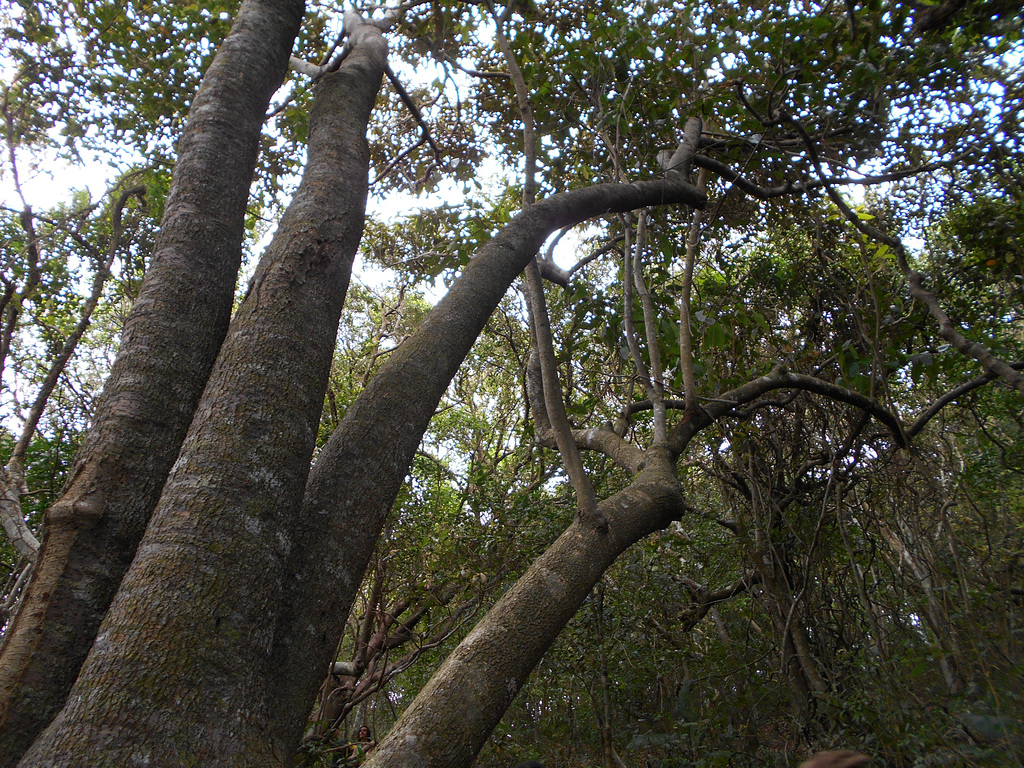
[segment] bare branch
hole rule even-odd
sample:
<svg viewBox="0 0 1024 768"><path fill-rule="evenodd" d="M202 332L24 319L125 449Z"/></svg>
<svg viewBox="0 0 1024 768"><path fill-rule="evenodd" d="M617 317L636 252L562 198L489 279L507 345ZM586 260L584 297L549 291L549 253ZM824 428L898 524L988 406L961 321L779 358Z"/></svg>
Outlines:
<svg viewBox="0 0 1024 768"><path fill-rule="evenodd" d="M467 67L461 64L453 57L442 50L438 50L434 53L443 61L451 65L460 71L471 76L483 79L511 79L511 75L507 72L495 71L483 71L473 68Z"/></svg>
<svg viewBox="0 0 1024 768"><path fill-rule="evenodd" d="M495 22L495 39L509 69L516 96L523 128L525 165L524 174L523 203L525 207L533 204L536 197L536 167L537 163L536 134L529 89L526 84L513 51L504 31L504 27L513 12L513 3L509 2L503 13L499 17L492 2L487 5Z"/></svg>
<svg viewBox="0 0 1024 768"><path fill-rule="evenodd" d="M584 468L567 418L554 354L552 336L539 269L535 258L527 267L525 273L534 338L541 375L545 413L567 473L576 492L580 517L592 521L598 529L607 528L607 522L599 512L595 493Z"/></svg>
<svg viewBox="0 0 1024 768"><path fill-rule="evenodd" d="M564 288L568 286L571 273L558 267L553 261L538 258L537 262L540 274L543 278Z"/></svg>
<svg viewBox="0 0 1024 768"><path fill-rule="evenodd" d="M664 399L664 383L663 368L657 334L657 323L652 298L643 275L643 255L646 239L648 212L645 208L638 216L637 233L633 262L633 277L637 293L640 298L644 321L646 341L651 368L650 394L654 407L654 444L663 445L667 439L666 413Z"/></svg>
<svg viewBox="0 0 1024 768"><path fill-rule="evenodd" d="M34 563L27 558L23 558L17 567L5 586L5 597L0 606L0 625L9 625L17 611L17 608L21 606L20 596L34 569Z"/></svg>
<svg viewBox="0 0 1024 768"><path fill-rule="evenodd" d="M645 393L652 403L655 401L650 374L641 352L633 319L633 281L630 277L633 273L634 245L632 241L632 217L627 215L620 217L625 229L625 239L623 255L623 326L630 355L645 389Z"/></svg>
<svg viewBox="0 0 1024 768"><path fill-rule="evenodd" d="M723 417L731 415L736 406L750 403L768 392L780 389L794 388L808 391L838 402L844 402L869 413L888 428L898 446L902 448L909 446L909 439L898 416L884 407L875 399L808 375L791 373L778 364L770 373L746 383L710 401L696 414L688 411L683 419L674 427L670 436L670 446L677 455L682 453L689 441L701 430Z"/></svg>
<svg viewBox="0 0 1024 768"><path fill-rule="evenodd" d="M680 364L687 410L696 410L698 406L696 382L694 371L692 341L692 319L691 304L693 271L698 255L703 213L700 209L693 209L691 225L687 239L679 311L680 333ZM697 187L702 191L706 191L707 169L701 168L698 177Z"/></svg>
<svg viewBox="0 0 1024 768"><path fill-rule="evenodd" d="M699 155L693 158L693 165L705 169L730 182L739 190L752 197L763 200L804 193L823 188L828 184L839 186L857 185L868 186L894 181L947 167L950 163L932 163L882 174L859 176L835 176L828 179L813 179L800 182L791 182L775 187L762 187L746 179L743 175L726 164L703 155Z"/></svg>
<svg viewBox="0 0 1024 768"><path fill-rule="evenodd" d="M325 70L324 66L320 66L299 58L293 55L289 57L289 68L301 74L316 78L323 74Z"/></svg>
<svg viewBox="0 0 1024 768"><path fill-rule="evenodd" d="M700 145L700 141L703 128L703 122L701 118L696 116L690 116L684 126L684 136L683 140L673 154L666 160L663 154L660 158L664 169L668 173L679 173L685 179L689 178L690 171Z"/></svg>
<svg viewBox="0 0 1024 768"><path fill-rule="evenodd" d="M607 253L613 251L617 251L617 244L624 239L624 235L617 235L609 242L592 252L575 264L569 271L570 280L574 274L587 265Z"/></svg>
<svg viewBox="0 0 1024 768"><path fill-rule="evenodd" d="M22 496L28 492L22 469L19 465L13 469L9 466L0 468L0 522L11 544L22 558L34 563L41 543L31 531L25 521L21 503Z"/></svg>
<svg viewBox="0 0 1024 768"><path fill-rule="evenodd" d="M124 208L130 198L143 198L146 188L140 185L122 191L112 210L112 235L102 261L97 264L89 296L83 305L78 322L63 344L61 350L54 359L31 408L19 439L12 452L11 460L22 463L45 406L59 378L91 322L91 318L102 296L103 287L110 275L110 269L120 247L123 233L122 218Z"/></svg>
<svg viewBox="0 0 1024 768"><path fill-rule="evenodd" d="M434 166L439 166L443 160L443 153L434 140L420 110L388 64L384 69L385 73L398 95L421 129L422 139L430 145L434 155ZM429 169L427 174L429 177Z"/></svg>

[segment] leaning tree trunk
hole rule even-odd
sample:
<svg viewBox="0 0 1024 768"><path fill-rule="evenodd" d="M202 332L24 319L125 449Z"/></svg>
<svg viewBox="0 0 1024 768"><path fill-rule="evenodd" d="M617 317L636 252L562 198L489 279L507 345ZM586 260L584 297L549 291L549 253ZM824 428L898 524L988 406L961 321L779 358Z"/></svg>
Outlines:
<svg viewBox="0 0 1024 768"><path fill-rule="evenodd" d="M597 515L577 516L576 520L500 600L447 659L364 765L368 768L460 768L470 764L534 667L606 570L626 548L680 516L684 506L674 469L675 457L681 455L695 435L740 404L747 403L772 390L805 383L780 367L721 396L694 415L677 423L668 436L668 447L652 447L630 465L639 473L629 487L600 503ZM585 430L579 437L595 445L601 444L600 430Z"/></svg>
<svg viewBox="0 0 1024 768"><path fill-rule="evenodd" d="M552 196L523 211L479 251L443 299L428 314L418 329L389 356L383 367L347 411L345 417L322 451L310 476L288 569L291 580L277 634L273 665L280 705L274 731L282 752L295 747L305 727L306 715L328 670L365 568L422 436L444 392L501 297L552 232L601 214L664 204L706 205L705 195L677 178L627 184L603 184Z"/></svg>
<svg viewBox="0 0 1024 768"><path fill-rule="evenodd" d="M337 326L363 224L369 162L366 125L383 77L387 48L378 29L346 18L351 50L340 69L319 79L311 115L307 167L302 181L255 276L224 343L193 422L134 561L124 579L64 709L27 753L22 766L80 765L273 765L285 762L266 735L272 712L281 705L268 682L275 623L285 598L282 589L334 351Z"/></svg>
<svg viewBox="0 0 1024 768"><path fill-rule="evenodd" d="M290 210L294 218L305 212L304 228L283 221L273 248L283 252L306 236L306 252L286 257L280 265L263 266L229 337L153 522L66 709L34 746L24 765L48 765L82 758L99 765L141 760L176 763L184 759L230 764L281 763L293 752L381 526L437 402L501 296L551 231L596 215L658 204L704 205L706 198L684 182L667 180L597 186L549 198L521 215L487 246L415 336L393 353L383 371L349 410L344 423L322 454L298 518L281 485L294 482L311 449L316 420L297 427L308 415L298 397L319 389L317 413L325 386L308 358L294 352L317 342L317 333L302 326L276 337L272 324L294 315L300 302L331 302L317 292L330 271L322 246L334 234L323 210L299 195ZM360 171L338 163L334 180L322 184L308 174L307 192L329 197L366 172L365 158ZM362 59L353 52L338 75L325 77L324 82L337 82ZM283 429L295 452L281 451L270 427ZM351 81L345 93L355 99L366 95ZM246 385L247 377L263 378L264 386ZM301 373L292 364L297 356L307 362ZM273 638L263 629L276 620ZM339 305L343 287L334 285ZM361 221L362 210L348 212Z"/></svg>
<svg viewBox="0 0 1024 768"><path fill-rule="evenodd" d="M228 326L241 254L245 209L259 145L259 137L270 97L281 82L303 11L302 0L245 0L230 33L204 77L179 144L179 155L152 262L123 332L121 348L97 410L93 426L76 459L66 490L45 516L46 532L36 569L15 621L7 630L0 660L0 766L12 766L38 733L60 709L142 535L193 414Z"/></svg>
<svg viewBox="0 0 1024 768"><path fill-rule="evenodd" d="M671 456L666 451L648 450L646 467L629 487L599 504L599 510L609 524L605 530L593 524L594 517L579 517L507 592L450 655L364 764L364 768L459 768L470 765L526 679L609 566L629 546L681 516L684 507Z"/></svg>

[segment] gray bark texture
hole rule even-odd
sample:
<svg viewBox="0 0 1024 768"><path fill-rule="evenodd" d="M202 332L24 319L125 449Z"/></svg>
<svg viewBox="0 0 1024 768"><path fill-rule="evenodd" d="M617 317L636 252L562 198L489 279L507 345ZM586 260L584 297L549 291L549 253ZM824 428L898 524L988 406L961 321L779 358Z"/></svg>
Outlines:
<svg viewBox="0 0 1024 768"><path fill-rule="evenodd" d="M81 765L281 765L294 751L267 737L269 723L280 707L271 680L274 628L285 599L283 588L335 344L337 326L363 224L369 162L365 128L383 76L387 48L378 29L365 24L348 32L352 49L339 70L320 78L311 115L307 167L303 180L255 274L248 293L232 324L180 452L141 544L63 710L25 756L22 766ZM309 699L295 716L308 716Z"/></svg>
<svg viewBox="0 0 1024 768"><path fill-rule="evenodd" d="M307 481L308 467L351 261L361 230L367 170L365 124L379 86L386 53L380 33L367 26L351 32L352 49L338 72L322 77L313 116L307 173L231 327L136 558L106 616L66 706L25 756L22 766L163 764L274 765L289 762L384 520L437 403L501 296L551 232L594 216L658 204L705 205L705 196L678 180L602 185L551 197L525 211L481 251L452 290L352 406ZM101 509L103 500L87 496L84 512ZM173 315L178 305L168 300L164 310ZM166 281L181 277L170 267Z"/></svg>
<svg viewBox="0 0 1024 768"><path fill-rule="evenodd" d="M151 265L123 333L121 348L97 410L96 421L78 455L68 485L46 516L46 534L35 571L16 620L7 630L0 660L0 766L12 766L35 736L59 710L135 551L193 414L228 326L241 251L245 208L258 150L260 132L270 97L281 82L303 11L302 0L246 0L203 80L179 143L179 157Z"/></svg>

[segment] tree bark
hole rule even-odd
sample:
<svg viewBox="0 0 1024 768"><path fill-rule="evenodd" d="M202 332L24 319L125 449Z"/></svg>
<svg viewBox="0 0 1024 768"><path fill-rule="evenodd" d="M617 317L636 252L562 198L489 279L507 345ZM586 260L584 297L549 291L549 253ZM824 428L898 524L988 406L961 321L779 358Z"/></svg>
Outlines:
<svg viewBox="0 0 1024 768"><path fill-rule="evenodd" d="M140 539L185 434L227 328L241 255L245 210L267 104L283 78L289 53L303 12L302 0L247 0L203 80L187 121L152 262L123 332L121 347L97 410L95 423L78 455L63 495L46 514L46 531L37 566L16 619L7 631L0 661L0 766L11 766L62 705Z"/></svg>
<svg viewBox="0 0 1024 768"><path fill-rule="evenodd" d="M684 506L673 463L697 433L737 406L773 390L791 386L807 388L811 383L789 374L779 365L769 373L721 395L696 414L677 423L669 436L669 446L648 448L631 486L600 503L598 512L608 522L605 529L580 516L498 602L448 658L364 764L365 768L457 768L469 766L528 676L605 571L626 548L681 516Z"/></svg>
<svg viewBox="0 0 1024 768"><path fill-rule="evenodd" d="M307 167L302 181L234 319L188 433L134 561L121 586L64 709L26 755L22 766L151 764L280 765L287 759L265 732L280 704L268 682L275 624L284 599L282 589L333 356L337 326L363 224L369 163L366 126L381 83L387 54L381 31L365 23L357 26L346 20L351 50L340 69L319 79L311 116ZM310 698L295 715L308 716Z"/></svg>

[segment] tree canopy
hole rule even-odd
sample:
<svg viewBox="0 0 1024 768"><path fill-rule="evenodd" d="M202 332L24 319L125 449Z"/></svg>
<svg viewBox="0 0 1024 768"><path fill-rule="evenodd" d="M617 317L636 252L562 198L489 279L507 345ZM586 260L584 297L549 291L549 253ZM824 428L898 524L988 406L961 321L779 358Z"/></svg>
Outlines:
<svg viewBox="0 0 1024 768"><path fill-rule="evenodd" d="M203 4L109 0L63 3L18 1L3 10L0 361L2 375L0 765L499 766L531 757L555 766L793 765L817 750L858 748L880 765L1008 765L1022 760L1024 638L1022 447L1024 167L1021 3L1010 0L940 2L540 1L458 3L428 0L376 7L265 0ZM54 169L89 169L105 190L68 188ZM354 744L362 724L372 727L374 748Z"/></svg>

